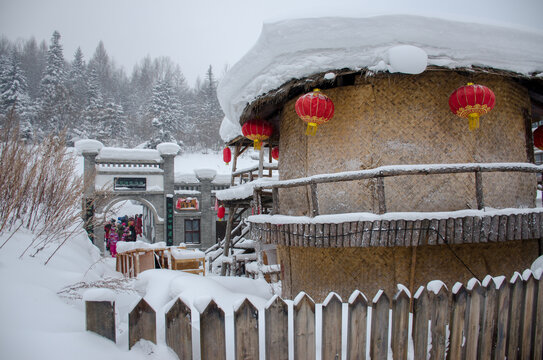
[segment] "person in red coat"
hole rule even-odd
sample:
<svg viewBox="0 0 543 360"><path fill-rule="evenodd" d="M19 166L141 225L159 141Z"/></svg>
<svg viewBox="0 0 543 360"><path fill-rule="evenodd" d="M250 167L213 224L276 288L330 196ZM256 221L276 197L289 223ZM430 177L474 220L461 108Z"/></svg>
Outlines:
<svg viewBox="0 0 543 360"><path fill-rule="evenodd" d="M142 236L142 214L138 215L136 215L135 223L135 227L136 235L138 236Z"/></svg>

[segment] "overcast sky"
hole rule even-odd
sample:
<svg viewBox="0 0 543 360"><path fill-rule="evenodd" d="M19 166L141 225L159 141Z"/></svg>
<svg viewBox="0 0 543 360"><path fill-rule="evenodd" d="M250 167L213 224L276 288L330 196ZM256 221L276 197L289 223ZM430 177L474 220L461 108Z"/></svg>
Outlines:
<svg viewBox="0 0 543 360"><path fill-rule="evenodd" d="M48 42L54 29L60 32L65 58L71 61L76 48L80 45L87 60L91 57L99 41L102 40L110 56L130 74L134 65L147 55L154 57L167 56L179 64L189 84L193 86L197 76L203 77L208 66L212 64L216 75L220 76L227 64L231 66L249 50L258 38L263 23L292 18L327 16L350 16L354 17L402 13L437 16L459 20L508 25L543 31L543 0L456 0L452 1L434 0L372 0L313 0L309 1L283 0L264 1L260 0L77 0L0 0L0 33L11 40L27 39L34 35L39 42L44 38ZM320 32L327 29L315 29L315 37Z"/></svg>

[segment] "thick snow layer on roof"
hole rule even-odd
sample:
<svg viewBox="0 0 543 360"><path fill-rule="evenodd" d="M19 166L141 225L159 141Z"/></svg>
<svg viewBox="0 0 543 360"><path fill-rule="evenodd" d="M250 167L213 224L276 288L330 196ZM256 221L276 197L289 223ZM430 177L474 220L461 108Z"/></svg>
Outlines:
<svg viewBox="0 0 543 360"><path fill-rule="evenodd" d="M222 140L226 143L232 140L241 135L242 135L241 125L237 122L230 121L226 118L224 118L220 126L219 133L221 137Z"/></svg>
<svg viewBox="0 0 543 360"><path fill-rule="evenodd" d="M157 161L162 161L159 151L152 149L129 149L123 148L103 147L98 155L96 160L134 160Z"/></svg>
<svg viewBox="0 0 543 360"><path fill-rule="evenodd" d="M223 78L218 88L218 97L227 119L237 124L244 107L257 97L277 88L293 78L300 78L324 71L347 68L356 70L367 68L374 71L407 72L420 65L420 59L427 55L427 65L457 68L480 66L510 71L525 75L543 72L543 33L485 24L468 23L435 18L409 15L388 15L364 18L328 18L287 20L264 25L257 43ZM403 61L394 55L406 49L409 55ZM400 45L410 45L420 50L397 48Z"/></svg>

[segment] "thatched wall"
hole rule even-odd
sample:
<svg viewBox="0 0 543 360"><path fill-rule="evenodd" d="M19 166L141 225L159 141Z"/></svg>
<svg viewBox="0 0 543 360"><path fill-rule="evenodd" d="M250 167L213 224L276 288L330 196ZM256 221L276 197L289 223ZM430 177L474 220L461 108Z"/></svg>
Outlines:
<svg viewBox="0 0 543 360"><path fill-rule="evenodd" d="M322 302L330 291L336 291L345 301L356 288L371 299L379 289L384 289L389 296L395 296L397 283L405 285L414 293L418 287L436 279L443 280L450 290L456 282L467 283L473 276L454 254L452 249L481 281L488 274L495 276L505 275L507 279L516 271L521 271L529 267L537 256L538 246L537 240L527 240L496 243L452 245L450 249L447 245L408 247L348 248L310 248L278 246L278 258L283 267L282 293L285 298L292 298L302 291L306 291L316 302ZM414 283L409 279L414 265Z"/></svg>
<svg viewBox="0 0 543 360"><path fill-rule="evenodd" d="M465 76L452 71L436 71L414 76L397 74L357 78L355 85L328 89L323 92L332 99L335 105L335 116L329 123L319 126L316 136L310 138L304 134L306 125L298 118L294 109L296 98L288 102L283 109L280 122L280 139L281 159L279 166L281 180L327 173L365 169L385 165L439 163L502 162L527 162L524 112L531 107L527 90L512 80L498 75L484 74ZM385 179L387 211L445 211L469 208L476 208L474 178L472 174L457 174L422 177L398 177ZM318 185L320 214L365 211L376 211L378 207L373 180ZM484 174L485 205L497 208L533 206L535 195L535 176L531 174ZM492 89L496 96L496 105L493 111L481 118L480 130L469 132L468 121L450 113L447 100L453 90L468 82L483 84ZM281 213L291 215L308 214L308 191L302 188L280 190Z"/></svg>

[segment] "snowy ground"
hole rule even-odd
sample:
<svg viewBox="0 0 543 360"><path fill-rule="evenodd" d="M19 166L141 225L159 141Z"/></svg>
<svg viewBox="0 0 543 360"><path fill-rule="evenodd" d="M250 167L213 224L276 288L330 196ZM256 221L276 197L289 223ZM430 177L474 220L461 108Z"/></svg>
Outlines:
<svg viewBox="0 0 543 360"><path fill-rule="evenodd" d="M271 289L265 281L245 278L221 278L213 276L202 277L177 271L153 270L142 273L136 280L127 280L114 271L114 259L101 259L97 248L93 246L82 232L65 244L47 265L43 264L57 245L49 246L35 256L31 256L36 250L32 250L20 259L19 256L33 239L31 234L20 230L0 251L0 282L2 289L0 300L0 359L117 359L177 359L176 355L164 344L164 313L179 295L188 305L205 304L212 298L225 310L227 318L231 318L233 305L248 297L256 306L261 307L272 297ZM115 291L117 326L117 345L85 330L85 315L82 297L85 291L94 287L110 287ZM158 345L142 342L128 352L127 315L142 296L157 311L158 329ZM198 319L194 319L195 332L199 329ZM0 245L8 238L2 235Z"/></svg>
<svg viewBox="0 0 543 360"><path fill-rule="evenodd" d="M43 264L59 244L51 244L33 256L36 250L32 248L23 256L19 257L32 241L32 234L20 229L0 250L0 284L1 288L0 305L0 360L67 359L91 360L155 359L159 360L177 359L175 353L164 344L164 313L179 295L188 305L205 304L211 297L225 310L227 321L231 322L233 305L247 297L258 307L262 307L272 296L271 289L265 281L242 278L220 278L213 276L201 276L166 270L156 270L144 272L136 279L128 280L115 271L115 259L100 257L98 249L90 243L85 233L81 230L62 247L47 265ZM85 312L83 298L85 291L96 286L114 289L116 305L117 344L85 330ZM143 340L129 351L127 329L128 313L143 296L157 313L158 327L158 346ZM212 168L219 174L228 174L231 168L223 164L221 153L184 154L176 158L176 171L190 174L196 168ZM130 202L121 202L115 212L119 216L141 213L141 206ZM241 166L250 166L255 162L248 154L242 159ZM78 172L82 174L83 164L82 157L78 157ZM0 247L9 236L5 234L0 237ZM199 327L197 318L193 323L197 336Z"/></svg>
<svg viewBox="0 0 543 360"><path fill-rule="evenodd" d="M128 280L114 270L115 259L101 258L98 249L91 244L83 231L79 231L61 248L48 264L43 265L59 244L52 243L38 253L31 247L24 256L20 256L32 240L32 234L21 230L6 243L8 235L0 235L0 284L1 288L0 305L0 359L32 360L37 359L119 360L128 359L162 360L177 359L176 355L164 343L164 314L178 296L194 310L202 309L212 297L225 310L227 342L233 335L232 307L247 297L261 310L272 295L272 290L264 280L209 276L204 277L170 270L152 270L144 272L135 279ZM115 292L117 333L117 344L85 330L85 316L83 295L89 288L111 288ZM157 313L157 327L158 345L143 341L128 351L127 323L128 314L143 295ZM196 359L199 352L197 341L199 326L198 317L193 317L193 347ZM543 256L534 263L534 268L543 268ZM317 325L320 321L321 306L316 305ZM125 204L121 211L128 213L133 205ZM233 348L228 348L228 359L233 359ZM317 340L322 335L321 329L317 328ZM292 329L289 335L292 341Z"/></svg>

